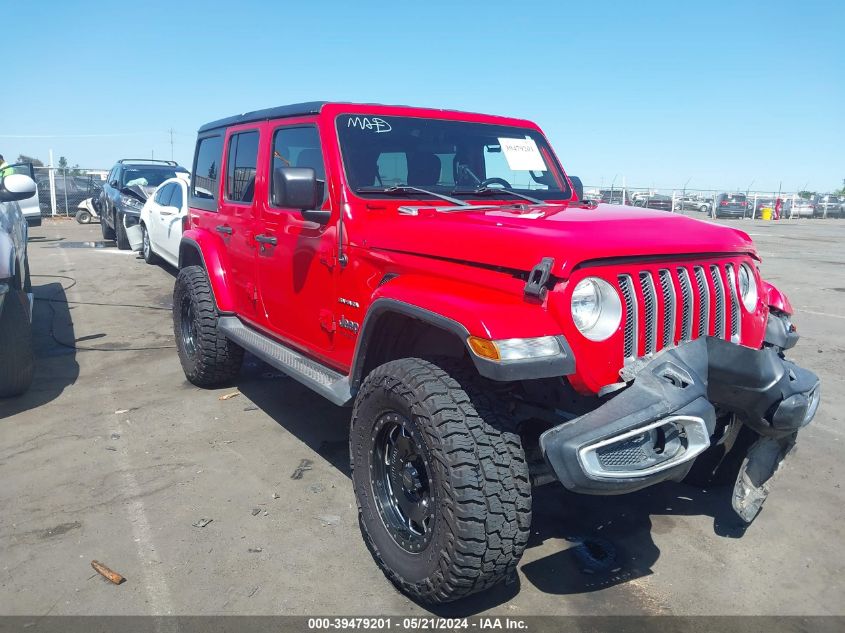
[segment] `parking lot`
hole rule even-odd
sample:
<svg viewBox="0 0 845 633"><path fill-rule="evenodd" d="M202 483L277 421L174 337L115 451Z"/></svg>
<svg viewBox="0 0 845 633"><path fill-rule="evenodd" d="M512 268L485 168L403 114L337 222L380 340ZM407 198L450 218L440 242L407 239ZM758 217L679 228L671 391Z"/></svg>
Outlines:
<svg viewBox="0 0 845 633"><path fill-rule="evenodd" d="M233 388L204 392L186 382L173 345L170 306L175 270L145 264L140 258L100 241L100 226L50 220L30 234L30 259L36 298L34 319L38 360L35 383L25 396L0 405L0 614L422 614L428 610L399 594L377 569L360 536L349 473L346 433L350 415L252 358ZM516 580L490 592L437 610L441 614L845 614L845 527L843 428L845 404L845 222L840 220L731 221L752 235L763 258L763 274L791 296L802 339L791 356L821 376L824 402L784 467L762 515L743 534L733 517L727 491L666 484L626 497L578 497L551 485L535 491L534 528ZM90 569L95 558L128 578L120 587L107 583Z"/></svg>

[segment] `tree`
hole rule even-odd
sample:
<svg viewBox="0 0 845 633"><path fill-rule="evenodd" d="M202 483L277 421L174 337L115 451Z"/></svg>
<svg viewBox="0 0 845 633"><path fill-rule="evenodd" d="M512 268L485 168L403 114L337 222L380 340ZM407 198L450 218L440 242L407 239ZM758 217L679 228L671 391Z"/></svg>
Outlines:
<svg viewBox="0 0 845 633"><path fill-rule="evenodd" d="M66 169L68 165L68 163L67 159L63 156L61 156L58 161L58 168L61 169Z"/></svg>
<svg viewBox="0 0 845 633"><path fill-rule="evenodd" d="M21 154L17 158L16 162L21 163L31 163L35 167L42 167L44 166L42 161L36 158Z"/></svg>
<svg viewBox="0 0 845 633"><path fill-rule="evenodd" d="M799 191L798 194L799 198L808 200L814 198L817 194L817 192L816 192L804 190L803 191Z"/></svg>
<svg viewBox="0 0 845 633"><path fill-rule="evenodd" d="M839 195L845 195L845 179L843 179L843 185L841 189L838 192Z"/></svg>

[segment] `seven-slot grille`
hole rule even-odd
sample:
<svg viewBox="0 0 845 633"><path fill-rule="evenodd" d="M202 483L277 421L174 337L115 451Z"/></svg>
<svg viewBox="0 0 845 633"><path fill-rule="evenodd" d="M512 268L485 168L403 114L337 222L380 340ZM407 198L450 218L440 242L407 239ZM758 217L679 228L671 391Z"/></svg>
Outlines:
<svg viewBox="0 0 845 633"><path fill-rule="evenodd" d="M623 353L625 361L631 361L682 341L688 341L703 335L711 335L738 343L740 339L741 316L739 307L740 303L736 278L736 266L731 263L707 264L673 265L618 275L618 283L624 308L623 323L624 330Z"/></svg>

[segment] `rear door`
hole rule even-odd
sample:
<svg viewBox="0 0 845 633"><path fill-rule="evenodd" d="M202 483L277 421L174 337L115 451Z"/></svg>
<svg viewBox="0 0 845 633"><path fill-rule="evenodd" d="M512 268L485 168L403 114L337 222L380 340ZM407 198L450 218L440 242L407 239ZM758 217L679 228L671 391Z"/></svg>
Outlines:
<svg viewBox="0 0 845 633"><path fill-rule="evenodd" d="M256 259L260 299L268 328L278 337L330 364L330 353L334 346L334 337L338 325L335 320L336 229L338 210L334 209L330 220L325 226L303 219L300 209L275 207L270 199L276 169L282 167L307 167L315 170L318 179L324 183L322 209L331 209L322 144L315 121L310 118L268 124L270 148L261 167L267 171L267 184L258 203L260 218L256 238L261 240Z"/></svg>
<svg viewBox="0 0 845 633"><path fill-rule="evenodd" d="M257 173L259 146L262 140L261 124L252 123L229 128L225 136L221 196L218 206L219 216L215 229L227 246L227 259L239 315L245 319L261 325L265 320L258 310L258 293L255 276L256 243L254 239L255 232Z"/></svg>

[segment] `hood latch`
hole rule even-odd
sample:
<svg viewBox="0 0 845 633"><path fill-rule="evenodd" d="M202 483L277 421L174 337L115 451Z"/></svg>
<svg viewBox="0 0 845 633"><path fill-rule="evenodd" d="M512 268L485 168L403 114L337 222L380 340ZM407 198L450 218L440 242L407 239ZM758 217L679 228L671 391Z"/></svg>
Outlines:
<svg viewBox="0 0 845 633"><path fill-rule="evenodd" d="M547 294L548 290L546 286L551 276L551 271L554 265L554 259L550 257L546 257L533 267L528 276L524 289L524 295L526 299L538 301L543 301Z"/></svg>

